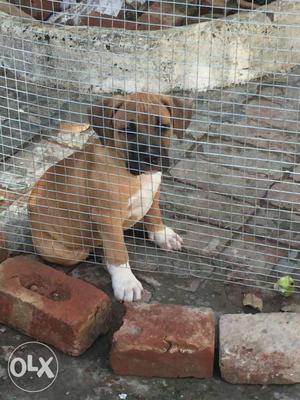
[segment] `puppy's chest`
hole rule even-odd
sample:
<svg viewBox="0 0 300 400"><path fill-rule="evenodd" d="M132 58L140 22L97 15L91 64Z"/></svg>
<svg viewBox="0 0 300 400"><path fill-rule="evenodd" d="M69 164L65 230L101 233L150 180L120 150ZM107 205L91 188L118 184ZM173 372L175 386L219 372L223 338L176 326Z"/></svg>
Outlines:
<svg viewBox="0 0 300 400"><path fill-rule="evenodd" d="M133 219L137 221L143 218L147 213L151 207L153 202L154 197L159 188L161 181L161 172L156 172L149 174L143 174L138 177L140 181L139 190L135 192L129 197L128 206L128 219Z"/></svg>

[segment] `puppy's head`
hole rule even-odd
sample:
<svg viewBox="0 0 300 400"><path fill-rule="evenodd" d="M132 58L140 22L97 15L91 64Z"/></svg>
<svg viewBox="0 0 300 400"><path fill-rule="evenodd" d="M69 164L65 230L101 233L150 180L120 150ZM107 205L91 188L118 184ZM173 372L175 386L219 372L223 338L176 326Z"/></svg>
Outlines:
<svg viewBox="0 0 300 400"><path fill-rule="evenodd" d="M182 100L166 96L136 93L123 97L107 99L103 99L91 108L90 119L91 124L98 135L103 145L116 148L121 151L127 167L130 172L135 175L150 171L161 170L165 167L169 167L169 150L172 134L183 137L183 131L189 126L192 112L190 104L185 105Z"/></svg>

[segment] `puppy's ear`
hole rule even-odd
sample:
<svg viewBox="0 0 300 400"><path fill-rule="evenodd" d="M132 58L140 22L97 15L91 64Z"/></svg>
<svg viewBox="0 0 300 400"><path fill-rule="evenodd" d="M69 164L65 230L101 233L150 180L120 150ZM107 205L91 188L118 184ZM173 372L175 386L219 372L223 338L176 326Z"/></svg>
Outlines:
<svg viewBox="0 0 300 400"><path fill-rule="evenodd" d="M114 126L113 121L114 115L116 111L120 106L122 102L122 98L102 98L92 106L89 110L89 120L92 127L99 137L102 144L106 146L114 146L114 137L113 139L114 131Z"/></svg>
<svg viewBox="0 0 300 400"><path fill-rule="evenodd" d="M181 99L174 97L166 96L162 96L162 101L168 108L172 118L172 122L174 135L176 135L179 139L183 139L184 132L190 124L192 116L193 110L193 102L190 100Z"/></svg>

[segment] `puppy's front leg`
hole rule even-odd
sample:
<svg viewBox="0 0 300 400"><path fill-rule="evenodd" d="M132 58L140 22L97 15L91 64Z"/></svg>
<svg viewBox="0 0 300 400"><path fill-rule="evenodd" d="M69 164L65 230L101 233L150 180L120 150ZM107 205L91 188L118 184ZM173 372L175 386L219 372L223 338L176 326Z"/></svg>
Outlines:
<svg viewBox="0 0 300 400"><path fill-rule="evenodd" d="M128 301L128 302L141 300L143 289L142 285L136 278L132 272L129 263L127 249L124 240L123 229L120 223L117 219L111 219L110 222L107 218L105 224L103 220L100 227L104 251L107 264L107 269L111 276L114 295L117 300L124 301Z"/></svg>
<svg viewBox="0 0 300 400"><path fill-rule="evenodd" d="M169 251L176 250L180 250L183 242L182 238L175 232L174 232L172 228L165 226L162 220L160 206L159 202L160 194L159 189L155 194L152 205L150 209L144 218L145 225L148 233L149 239L157 245L165 250Z"/></svg>

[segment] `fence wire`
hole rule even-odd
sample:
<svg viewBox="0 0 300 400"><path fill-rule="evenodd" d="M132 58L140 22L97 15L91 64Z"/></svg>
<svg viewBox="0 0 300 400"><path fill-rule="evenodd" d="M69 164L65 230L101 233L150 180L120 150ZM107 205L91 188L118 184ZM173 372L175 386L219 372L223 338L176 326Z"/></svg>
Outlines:
<svg viewBox="0 0 300 400"><path fill-rule="evenodd" d="M230 1L222 0L156 1L86 0L73 2L13 0L0 6L1 75L0 80L1 156L0 193L1 228L6 234L11 254L29 253L38 254L51 264L74 266L79 262L105 263L105 258L123 260L127 249L132 270L197 277L265 289L278 290L278 279L289 276L294 280L294 291L300 293L300 167L299 163L300 1ZM158 245L150 241L147 233L163 229L157 214L160 208L163 222L183 238L182 249L165 250L167 237ZM156 180L161 170L160 201L151 206L158 185ZM115 234L117 227L122 227L125 235ZM152 212L157 218L142 218Z"/></svg>

